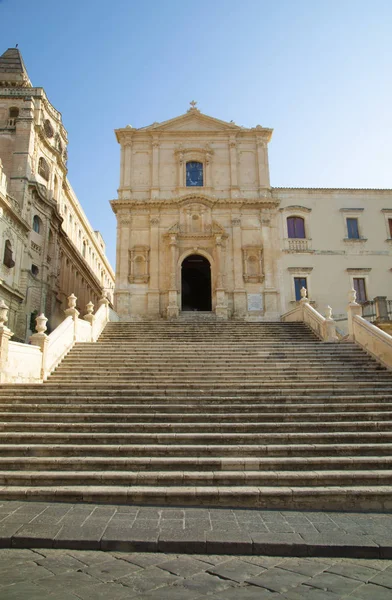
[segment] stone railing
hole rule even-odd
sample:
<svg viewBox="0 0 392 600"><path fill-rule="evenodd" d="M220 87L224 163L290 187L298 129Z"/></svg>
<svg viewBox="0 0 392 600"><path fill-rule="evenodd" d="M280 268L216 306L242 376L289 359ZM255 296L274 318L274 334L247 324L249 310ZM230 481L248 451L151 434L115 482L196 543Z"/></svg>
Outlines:
<svg viewBox="0 0 392 600"><path fill-rule="evenodd" d="M312 244L310 239L302 238L285 238L284 241L284 249L288 251L295 252L306 252L312 250Z"/></svg>
<svg viewBox="0 0 392 600"><path fill-rule="evenodd" d="M348 317L349 339L355 342L371 355L388 368L392 370L392 336L362 317L362 306L356 302L356 290L351 290L349 294Z"/></svg>
<svg viewBox="0 0 392 600"><path fill-rule="evenodd" d="M322 341L334 342L338 341L335 322L332 317L332 309L328 305L326 317L322 315L311 306L307 297L307 290L304 288L301 289L301 299L295 308L281 316L281 320L284 322L293 322L297 321L306 323L316 334Z"/></svg>
<svg viewBox="0 0 392 600"><path fill-rule="evenodd" d="M94 306L90 301L86 308L87 312L83 319L79 319L79 313L76 307L76 297L72 294L68 299L68 308L65 312L66 318L50 335L45 335L47 319L43 313L36 317L36 332L30 338L30 345L9 341L13 334L6 325L8 314L8 308L3 301L0 301L0 383L42 383L58 365L76 342L96 342L103 329L108 322L118 320L118 315L110 308L108 299L104 295L99 303L99 309L93 314Z"/></svg>

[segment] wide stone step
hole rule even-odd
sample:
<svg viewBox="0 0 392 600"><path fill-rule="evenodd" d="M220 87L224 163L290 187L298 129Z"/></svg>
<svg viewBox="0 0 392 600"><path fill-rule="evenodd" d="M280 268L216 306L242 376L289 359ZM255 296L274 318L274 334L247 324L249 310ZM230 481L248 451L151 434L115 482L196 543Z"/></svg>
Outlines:
<svg viewBox="0 0 392 600"><path fill-rule="evenodd" d="M335 426L337 422L342 428L346 422L350 427L352 422L370 422L374 423L379 420L383 423L392 421L392 404L390 411L372 411L370 407L368 411L360 412L356 411L336 412L331 411L327 405L324 412L296 412L292 411L267 413L250 411L238 413L223 411L216 413L200 411L196 413L147 412L145 407L140 411L133 413L125 411L123 406L110 407L113 412L105 412L100 406L100 410L95 410L89 405L73 407L78 412L66 412L66 407L59 405L51 412L45 407L34 405L29 405L29 412L23 405L24 412L16 412L16 406L11 404L8 412L0 412L0 428L17 430L12 426L27 428L30 424L37 423L41 427L49 423L62 424L96 423L102 425L107 424L120 428L129 423L139 424L144 423L196 424L200 426L206 423L211 427L211 423L227 424L232 425L236 423L245 427L251 417L252 426L264 423L272 423L277 426L276 420L286 424L317 424L321 422L323 426Z"/></svg>
<svg viewBox="0 0 392 600"><path fill-rule="evenodd" d="M304 473L308 471L355 470L392 470L392 455L376 456L360 456L356 455L340 456L320 456L248 457L190 457L170 456L166 457L98 456L83 455L79 456L20 456L0 457L0 470L17 471L84 471L105 472L109 470L146 472L189 471L297 471Z"/></svg>
<svg viewBox="0 0 392 600"><path fill-rule="evenodd" d="M171 446L182 445L197 445L206 446L211 445L230 444L234 446L249 445L258 446L262 445L269 446L284 444L341 444L392 443L392 431L371 431L313 432L255 433L209 433L205 432L199 433L169 433L165 432L159 433L124 433L119 431L115 433L94 433L94 443L105 445L119 444L123 445L142 444L146 446L153 445ZM0 444L38 444L87 445L91 444L91 433L57 432L52 433L47 431L43 437L41 432L0 432Z"/></svg>
<svg viewBox="0 0 392 600"><path fill-rule="evenodd" d="M199 505L220 506L269 508L293 510L307 509L318 510L342 510L342 505L347 510L390 510L392 506L392 486L321 486L292 488L288 487L228 486L129 486L62 486L58 487L46 486L7 486L0 489L0 500L29 499L36 501L49 502L55 500L59 502L79 502L155 505L164 504L170 506L178 505L189 506Z"/></svg>
<svg viewBox="0 0 392 600"><path fill-rule="evenodd" d="M250 486L299 487L366 485L383 485L392 486L392 470L363 471L359 470L335 471L240 471L166 471L159 472L153 471L144 472L136 471L111 471L99 472L85 471L81 473L66 471L0 471L0 485L5 486L94 486L98 485L113 486L153 486L157 485L178 486L206 486L210 485L221 486Z"/></svg>
<svg viewBox="0 0 392 600"><path fill-rule="evenodd" d="M278 443L270 445L248 444L244 443L237 445L220 443L214 444L166 444L162 443L140 444L92 444L76 442L65 444L47 440L43 441L41 437L41 442L30 442L18 443L12 442L0 444L0 457L37 456L64 457L77 456L81 457L96 456L116 457L125 456L132 458L139 457L161 457L165 456L176 457L252 457L308 457L321 456L325 457L344 456L392 456L392 444L379 441L367 442L337 443L332 441L323 443L318 442L308 443L291 442L291 443Z"/></svg>
<svg viewBox="0 0 392 600"><path fill-rule="evenodd" d="M147 422L130 423L118 422L114 423L42 422L20 422L0 423L0 441L2 433L18 433L73 434L85 433L94 434L117 434L119 438L124 434L157 434L166 433L176 435L183 434L199 436L206 434L219 433L226 438L226 434L244 434L249 438L254 434L263 433L283 434L287 433L320 435L318 433L329 433L333 432L341 434L355 432L360 432L364 434L376 432L392 432L392 421L327 421L320 422L300 422L296 423L284 422L272 423L250 422L240 423L225 422L213 423L204 421L188 423L178 422L167 423L163 422L155 423Z"/></svg>

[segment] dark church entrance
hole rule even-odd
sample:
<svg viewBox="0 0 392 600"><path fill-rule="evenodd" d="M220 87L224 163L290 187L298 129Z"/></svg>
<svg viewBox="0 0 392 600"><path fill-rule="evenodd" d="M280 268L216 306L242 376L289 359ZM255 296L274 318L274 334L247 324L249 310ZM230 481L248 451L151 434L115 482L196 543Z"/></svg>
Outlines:
<svg viewBox="0 0 392 600"><path fill-rule="evenodd" d="M182 311L211 311L212 307L211 302L211 269L209 261L201 255L192 254L183 260L182 267L181 278L182 288Z"/></svg>

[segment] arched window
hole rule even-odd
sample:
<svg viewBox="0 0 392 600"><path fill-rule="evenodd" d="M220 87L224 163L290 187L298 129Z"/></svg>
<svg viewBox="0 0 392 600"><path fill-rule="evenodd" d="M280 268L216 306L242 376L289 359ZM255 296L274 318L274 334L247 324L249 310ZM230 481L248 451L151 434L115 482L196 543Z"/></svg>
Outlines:
<svg viewBox="0 0 392 600"><path fill-rule="evenodd" d="M33 231L39 234L42 233L42 222L38 215L34 215L33 220Z"/></svg>
<svg viewBox="0 0 392 600"><path fill-rule="evenodd" d="M203 164L200 162L192 161L186 163L186 187L190 187L194 186L201 187L203 186Z"/></svg>
<svg viewBox="0 0 392 600"><path fill-rule="evenodd" d="M305 223L303 217L288 217L287 220L288 238L298 238L305 239Z"/></svg>
<svg viewBox="0 0 392 600"><path fill-rule="evenodd" d="M38 174L46 180L48 181L49 179L49 166L46 160L42 157L39 158L38 169Z"/></svg>
<svg viewBox="0 0 392 600"><path fill-rule="evenodd" d="M5 243L3 262L3 263L6 267L10 268L14 267L15 263L13 259L13 255L12 248L10 240L7 239Z"/></svg>

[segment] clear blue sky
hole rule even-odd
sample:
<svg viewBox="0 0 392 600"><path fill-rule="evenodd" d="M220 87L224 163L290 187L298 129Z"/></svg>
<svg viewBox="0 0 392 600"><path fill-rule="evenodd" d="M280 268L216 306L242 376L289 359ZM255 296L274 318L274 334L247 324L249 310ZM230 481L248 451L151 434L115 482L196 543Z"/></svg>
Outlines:
<svg viewBox="0 0 392 600"><path fill-rule="evenodd" d="M102 230L111 263L115 265L115 219L107 202L115 197L119 179L119 149L112 130L129 124L138 127L184 114L193 98L204 113L245 126L261 125L274 128L270 151L271 184L277 187L392 187L392 154L391 149L392 115L392 0L111 0L69 0L65 1L0 0L1 53L18 42L33 85L44 87L50 100L61 113L69 136L69 178L94 228Z"/></svg>

